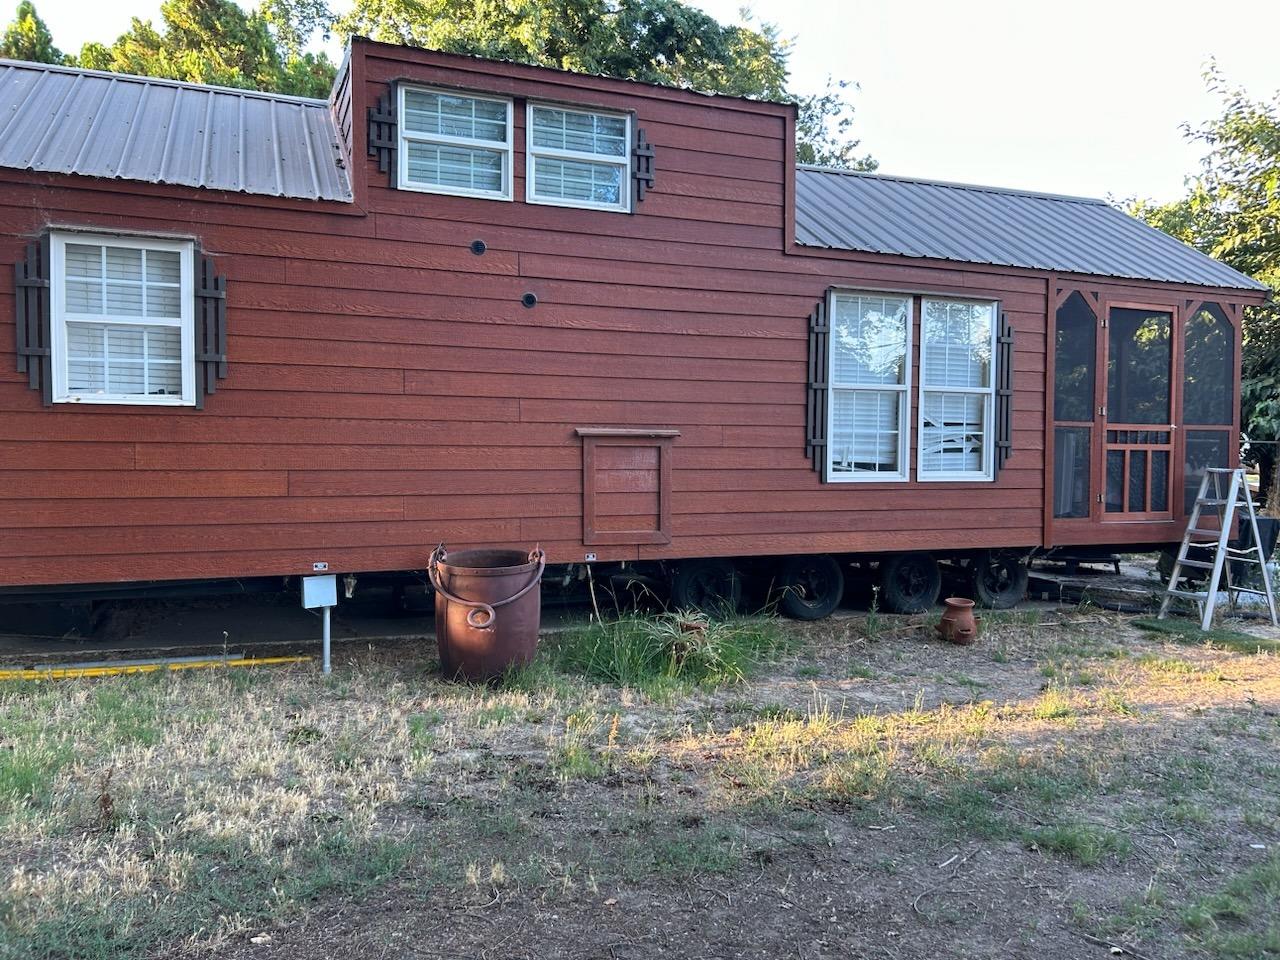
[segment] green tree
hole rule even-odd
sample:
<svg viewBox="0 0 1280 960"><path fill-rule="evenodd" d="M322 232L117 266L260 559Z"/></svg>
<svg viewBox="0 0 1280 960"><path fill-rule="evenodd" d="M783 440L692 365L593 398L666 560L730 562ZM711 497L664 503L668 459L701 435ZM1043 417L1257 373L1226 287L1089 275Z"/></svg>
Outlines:
<svg viewBox="0 0 1280 960"><path fill-rule="evenodd" d="M824 93L802 97L787 91L789 44L771 24L725 25L679 0L508 0L502 3L471 0L356 0L354 8L334 25L341 36L362 35L376 40L695 89L704 92L795 102L799 106L798 154L803 162L875 168L870 157L856 157L858 142L848 136L853 119L847 83L829 83Z"/></svg>
<svg viewBox="0 0 1280 960"><path fill-rule="evenodd" d="M1253 100L1241 89L1228 85L1212 63L1206 73L1207 86L1222 99L1222 115L1197 129L1186 128L1186 137L1206 147L1200 172L1188 180L1188 196L1171 204L1134 203L1133 212L1149 223L1271 286L1280 298L1280 93L1270 100ZM1271 441L1280 440L1280 307L1274 302L1246 311L1242 360L1242 426L1254 444L1247 455L1264 470L1264 481L1276 474L1277 445ZM1280 499L1273 497L1270 508L1280 507Z"/></svg>
<svg viewBox="0 0 1280 960"><path fill-rule="evenodd" d="M166 0L161 7L161 27L135 18L128 31L109 46L97 42L84 45L77 60L82 67L241 88L265 90L308 96L327 97L336 70L327 56L302 53L302 48L320 24L331 20L326 7L316 0L269 0L258 10L246 11L231 0Z"/></svg>
<svg viewBox="0 0 1280 960"><path fill-rule="evenodd" d="M64 63L65 56L53 43L52 36L46 24L39 16L33 3L28 0L23 0L18 5L14 21L8 25L0 42L0 56L13 59L55 64Z"/></svg>

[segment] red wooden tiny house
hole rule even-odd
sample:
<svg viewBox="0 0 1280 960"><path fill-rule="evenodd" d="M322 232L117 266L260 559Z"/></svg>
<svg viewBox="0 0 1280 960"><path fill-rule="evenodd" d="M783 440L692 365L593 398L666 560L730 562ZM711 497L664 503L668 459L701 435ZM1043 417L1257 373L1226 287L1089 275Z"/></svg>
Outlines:
<svg viewBox="0 0 1280 960"><path fill-rule="evenodd" d="M1187 439L1180 418L1184 326L1202 302L1220 304L1233 336L1232 423L1219 425L1230 466L1237 458L1240 312L1264 297L1257 285L1220 286L817 246L797 240L797 177L842 177L795 169L793 108L356 40L332 100L337 163L350 179L351 198L310 199L0 165L1 259L18 264L27 245L56 230L190 239L226 282L226 376L200 408L44 403L13 358L0 357L0 579L5 588L300 575L323 561L332 572L383 573L421 569L431 547L542 543L553 563L663 561L805 555L880 557L914 551L950 556L1083 545L1157 546L1180 538ZM805 453L810 354L807 318L832 290L904 295L911 305L907 341L918 347L926 298L992 302L1014 331L1008 460L991 480L921 481L917 436L905 442L904 481L825 482ZM1079 289L1096 315L1093 409L1105 407L1108 312L1125 303L1169 313L1169 438L1144 444L1149 502L1154 447L1166 451L1166 510L1107 512L1107 432L1154 425L1054 419L1056 312ZM401 84L510 99L510 200L395 189L395 89ZM528 103L624 115L652 148L652 182L626 213L525 203ZM1088 516L1054 516L1056 427L1089 429ZM907 351L905 431L921 424L919 349ZM14 274L0 275L0 352L13 351ZM596 470L596 451L635 450L630 469Z"/></svg>

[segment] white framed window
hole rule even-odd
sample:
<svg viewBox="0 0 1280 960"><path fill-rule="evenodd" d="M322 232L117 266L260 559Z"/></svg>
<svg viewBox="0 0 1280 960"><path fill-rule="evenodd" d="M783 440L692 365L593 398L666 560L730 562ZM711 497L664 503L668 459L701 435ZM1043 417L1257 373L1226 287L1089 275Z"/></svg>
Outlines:
<svg viewBox="0 0 1280 960"><path fill-rule="evenodd" d="M919 406L917 480L993 480L994 445L995 366L998 307L996 302L924 297L921 301L920 391Z"/></svg>
<svg viewBox="0 0 1280 960"><path fill-rule="evenodd" d="M54 402L173 405L195 405L194 321L194 246L192 242L84 233L51 233L51 304L52 390Z"/></svg>
<svg viewBox="0 0 1280 960"><path fill-rule="evenodd" d="M399 108L398 182L402 189L426 192L506 200L512 200L513 129L511 100L400 84L398 88Z"/></svg>
<svg viewBox="0 0 1280 960"><path fill-rule="evenodd" d="M532 203L629 212L631 207L630 168L631 120L629 115L530 103L527 108L526 200Z"/></svg>
<svg viewBox="0 0 1280 960"><path fill-rule="evenodd" d="M866 292L832 291L828 305L830 326L827 481L905 481L908 477L909 449L908 445L913 305L911 296Z"/></svg>

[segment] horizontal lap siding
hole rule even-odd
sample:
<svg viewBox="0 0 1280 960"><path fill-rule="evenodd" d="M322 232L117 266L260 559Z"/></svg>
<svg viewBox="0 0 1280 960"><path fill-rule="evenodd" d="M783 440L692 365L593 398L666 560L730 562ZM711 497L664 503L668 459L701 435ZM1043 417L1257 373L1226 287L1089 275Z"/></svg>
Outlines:
<svg viewBox="0 0 1280 960"><path fill-rule="evenodd" d="M353 135L359 207L254 200L71 178L0 173L0 261L12 265L26 241L50 223L179 234L195 231L229 283L229 375L201 411L93 406L44 408L13 367L13 269L0 270L0 585L295 574L322 560L338 571L418 569L433 545L543 544L554 562L582 557L581 448L575 426L662 427L680 431L672 447L671 546L591 546L600 559L1038 544L1043 506L1045 278L873 257L862 260L784 254L783 118L777 108L538 73L537 95L633 110L657 152L657 185L632 216L392 191ZM808 316L831 284L999 296L1017 328L1013 457L996 484L821 484L803 452ZM598 493L609 526L644 526L656 506L620 466L600 472ZM449 68L423 67L423 81L517 89L530 82L517 66L481 71L449 58ZM369 78L352 109L355 125L386 80L421 68L389 60L377 45L355 75ZM519 304L527 291L540 298L534 310ZM488 245L483 257L468 251L475 238Z"/></svg>

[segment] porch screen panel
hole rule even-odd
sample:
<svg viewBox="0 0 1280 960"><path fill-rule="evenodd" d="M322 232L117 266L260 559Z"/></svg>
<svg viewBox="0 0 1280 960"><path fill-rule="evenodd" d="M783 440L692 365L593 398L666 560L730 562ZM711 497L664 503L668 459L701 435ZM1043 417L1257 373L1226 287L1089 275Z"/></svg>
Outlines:
<svg viewBox="0 0 1280 960"><path fill-rule="evenodd" d="M1229 466L1232 434L1230 430L1211 430L1189 429L1186 433L1184 483L1184 505L1186 512L1190 515L1202 479L1207 468L1225 468Z"/></svg>
<svg viewBox="0 0 1280 960"><path fill-rule="evenodd" d="M1057 310L1056 319L1054 386L1054 416L1057 421L1092 421L1095 389L1097 320L1080 291L1071 294Z"/></svg>
<svg viewBox="0 0 1280 960"><path fill-rule="evenodd" d="M1053 516L1062 519L1089 518L1091 511L1090 491L1097 363L1096 355L1098 322L1097 316L1081 291L1073 291L1056 311L1054 380L1054 429Z"/></svg>
<svg viewBox="0 0 1280 960"><path fill-rule="evenodd" d="M1107 416L1109 423L1136 424L1170 424L1171 316L1169 312L1117 307L1110 311L1108 329Z"/></svg>
<svg viewBox="0 0 1280 960"><path fill-rule="evenodd" d="M1205 304L1187 320L1184 329L1185 349L1183 391L1183 420L1185 424L1231 426L1234 422L1234 384L1236 375L1235 332L1222 309L1216 304Z"/></svg>
<svg viewBox="0 0 1280 960"><path fill-rule="evenodd" d="M1090 514L1089 492L1091 469L1091 431L1090 427L1070 426L1057 426L1055 430L1054 463L1054 516L1058 518L1087 518Z"/></svg>

